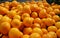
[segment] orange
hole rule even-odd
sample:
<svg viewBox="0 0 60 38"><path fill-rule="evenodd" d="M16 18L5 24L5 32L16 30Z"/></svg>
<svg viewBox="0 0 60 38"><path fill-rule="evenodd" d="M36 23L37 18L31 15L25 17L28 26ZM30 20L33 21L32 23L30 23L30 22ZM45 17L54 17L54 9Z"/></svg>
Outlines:
<svg viewBox="0 0 60 38"><path fill-rule="evenodd" d="M47 29L43 28L42 29L43 34L47 34L48 33Z"/></svg>
<svg viewBox="0 0 60 38"><path fill-rule="evenodd" d="M55 15L55 12L49 12L50 15L53 16Z"/></svg>
<svg viewBox="0 0 60 38"><path fill-rule="evenodd" d="M60 29L58 29L56 33L59 38L60 38Z"/></svg>
<svg viewBox="0 0 60 38"><path fill-rule="evenodd" d="M60 19L60 17L58 15L54 15L53 18L55 21L59 21Z"/></svg>
<svg viewBox="0 0 60 38"><path fill-rule="evenodd" d="M42 9L39 14L39 17L42 18L46 18L47 16L46 10L44 9Z"/></svg>
<svg viewBox="0 0 60 38"><path fill-rule="evenodd" d="M21 38L29 38L31 36L27 35L23 35L23 37Z"/></svg>
<svg viewBox="0 0 60 38"><path fill-rule="evenodd" d="M22 20L24 20L24 18L29 17L31 16L27 13L23 13L25 14L22 14Z"/></svg>
<svg viewBox="0 0 60 38"><path fill-rule="evenodd" d="M56 32L57 31L57 27L55 26L49 26L48 29L49 33L51 31Z"/></svg>
<svg viewBox="0 0 60 38"><path fill-rule="evenodd" d="M30 36L30 38L41 38L40 34L36 33L32 33Z"/></svg>
<svg viewBox="0 0 60 38"><path fill-rule="evenodd" d="M33 23L33 21L34 19L30 17L26 17L23 21L23 24L27 27L31 27Z"/></svg>
<svg viewBox="0 0 60 38"><path fill-rule="evenodd" d="M56 22L55 25L57 28L60 28L60 22Z"/></svg>
<svg viewBox="0 0 60 38"><path fill-rule="evenodd" d="M4 8L6 7L1 7L0 5L0 14L2 14L3 15L8 13L8 9Z"/></svg>
<svg viewBox="0 0 60 38"><path fill-rule="evenodd" d="M13 18L16 14L17 16L17 14L15 10L12 10L8 12L7 15L8 16L11 18Z"/></svg>
<svg viewBox="0 0 60 38"><path fill-rule="evenodd" d="M37 4L32 4L31 7L31 11L35 11L34 12L39 10L39 8Z"/></svg>
<svg viewBox="0 0 60 38"><path fill-rule="evenodd" d="M38 17L38 14L36 12L32 12L31 17L36 18Z"/></svg>
<svg viewBox="0 0 60 38"><path fill-rule="evenodd" d="M55 14L59 14L60 10L58 9L54 9Z"/></svg>
<svg viewBox="0 0 60 38"><path fill-rule="evenodd" d="M9 22L10 24L11 20L8 16L4 16L1 18L1 22Z"/></svg>
<svg viewBox="0 0 60 38"><path fill-rule="evenodd" d="M31 10L29 5L25 5L23 8L23 13L27 13L31 14Z"/></svg>
<svg viewBox="0 0 60 38"><path fill-rule="evenodd" d="M57 38L57 36L55 32L49 32L48 34L52 36L52 38Z"/></svg>
<svg viewBox="0 0 60 38"><path fill-rule="evenodd" d="M18 19L13 19L11 23L12 27L19 28L21 25L21 21Z"/></svg>
<svg viewBox="0 0 60 38"><path fill-rule="evenodd" d="M29 28L24 28L23 33L26 34L31 34L32 32L32 28L28 27Z"/></svg>
<svg viewBox="0 0 60 38"><path fill-rule="evenodd" d="M11 28L10 23L6 22L2 22L0 26L0 32L3 34L7 34L9 32L10 28Z"/></svg>
<svg viewBox="0 0 60 38"><path fill-rule="evenodd" d="M43 32L40 28L37 27L33 28L32 34L33 33L39 33L42 37L43 33Z"/></svg>
<svg viewBox="0 0 60 38"><path fill-rule="evenodd" d="M16 28L11 28L9 32L9 38L21 38L23 35L23 33Z"/></svg>
<svg viewBox="0 0 60 38"><path fill-rule="evenodd" d="M41 22L42 22L40 18L35 18L34 21L34 23L38 23L41 24Z"/></svg>
<svg viewBox="0 0 60 38"><path fill-rule="evenodd" d="M40 29L40 24L38 23L34 23L32 26L32 28L39 27Z"/></svg>
<svg viewBox="0 0 60 38"><path fill-rule="evenodd" d="M16 14L13 18L13 19L17 19L21 20L21 16L17 15Z"/></svg>

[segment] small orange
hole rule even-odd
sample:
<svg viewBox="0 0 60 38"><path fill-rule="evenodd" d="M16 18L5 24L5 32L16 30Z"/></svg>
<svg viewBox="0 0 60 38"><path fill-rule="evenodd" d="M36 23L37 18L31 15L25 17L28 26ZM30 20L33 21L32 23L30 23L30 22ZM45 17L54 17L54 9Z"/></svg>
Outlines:
<svg viewBox="0 0 60 38"><path fill-rule="evenodd" d="M55 14L59 14L60 10L58 9L54 9Z"/></svg>
<svg viewBox="0 0 60 38"><path fill-rule="evenodd" d="M53 12L49 12L50 15L53 16L56 14Z"/></svg>
<svg viewBox="0 0 60 38"><path fill-rule="evenodd" d="M2 19L3 15L0 15L0 21Z"/></svg>
<svg viewBox="0 0 60 38"><path fill-rule="evenodd" d="M41 24L41 22L42 22L40 18L35 18L34 21L34 23L38 23Z"/></svg>
<svg viewBox="0 0 60 38"><path fill-rule="evenodd" d="M23 8L23 13L27 13L31 14L31 10L29 5L25 5Z"/></svg>
<svg viewBox="0 0 60 38"><path fill-rule="evenodd" d="M59 38L60 38L60 29L58 29L56 33Z"/></svg>
<svg viewBox="0 0 60 38"><path fill-rule="evenodd" d="M47 18L51 18L53 17L49 14L47 14Z"/></svg>
<svg viewBox="0 0 60 38"><path fill-rule="evenodd" d="M3 16L1 19L1 23L4 22L9 22L10 24L11 20L8 16Z"/></svg>
<svg viewBox="0 0 60 38"><path fill-rule="evenodd" d="M19 19L13 19L11 23L12 27L19 28L21 25L21 23Z"/></svg>
<svg viewBox="0 0 60 38"><path fill-rule="evenodd" d="M49 32L48 34L52 36L52 38L57 38L57 36L55 32Z"/></svg>
<svg viewBox="0 0 60 38"><path fill-rule="evenodd" d="M53 18L55 21L59 21L60 19L60 17L58 15L54 15Z"/></svg>
<svg viewBox="0 0 60 38"><path fill-rule="evenodd" d="M11 28L9 32L9 38L21 38L23 35L23 33L16 28Z"/></svg>
<svg viewBox="0 0 60 38"><path fill-rule="evenodd" d="M13 18L13 19L17 19L21 20L21 16L17 15L16 14Z"/></svg>
<svg viewBox="0 0 60 38"><path fill-rule="evenodd" d="M49 26L48 29L49 33L51 31L56 32L57 31L57 27L55 26Z"/></svg>
<svg viewBox="0 0 60 38"><path fill-rule="evenodd" d="M41 38L40 34L36 33L32 33L30 36L30 38Z"/></svg>
<svg viewBox="0 0 60 38"><path fill-rule="evenodd" d="M60 22L56 22L55 25L57 28L60 28Z"/></svg>
<svg viewBox="0 0 60 38"><path fill-rule="evenodd" d="M16 7L20 4L16 1L12 1L10 5L10 6L15 7Z"/></svg>
<svg viewBox="0 0 60 38"><path fill-rule="evenodd" d="M42 18L46 18L47 16L46 10L44 9L42 9L39 14L39 17Z"/></svg>
<svg viewBox="0 0 60 38"><path fill-rule="evenodd" d="M8 16L11 18L13 18L16 14L17 16L16 10L12 10L8 12L7 15Z"/></svg>
<svg viewBox="0 0 60 38"><path fill-rule="evenodd" d="M31 17L36 18L38 17L38 14L36 12L32 12Z"/></svg>
<svg viewBox="0 0 60 38"><path fill-rule="evenodd" d="M42 37L43 33L43 32L40 28L37 27L33 28L32 34L33 33L39 33Z"/></svg>
<svg viewBox="0 0 60 38"><path fill-rule="evenodd" d="M43 34L47 34L48 33L47 29L43 28L42 29Z"/></svg>
<svg viewBox="0 0 60 38"><path fill-rule="evenodd" d="M22 14L22 20L24 20L24 18L29 17L31 16L27 13L23 13L25 14Z"/></svg>
<svg viewBox="0 0 60 38"><path fill-rule="evenodd" d="M6 22L2 22L0 26L0 32L3 34L7 34L9 32L10 28L11 28L10 23Z"/></svg>
<svg viewBox="0 0 60 38"><path fill-rule="evenodd" d="M31 34L32 32L32 28L28 27L29 28L24 28L23 33L26 34Z"/></svg>
<svg viewBox="0 0 60 38"><path fill-rule="evenodd" d="M39 27L40 29L40 24L38 23L34 23L32 26L32 28Z"/></svg>
<svg viewBox="0 0 60 38"><path fill-rule="evenodd" d="M27 35L23 35L23 37L21 38L29 38L31 36Z"/></svg>
<svg viewBox="0 0 60 38"><path fill-rule="evenodd" d="M23 21L23 24L27 27L28 27L32 26L33 22L34 19L30 17L26 17Z"/></svg>
<svg viewBox="0 0 60 38"><path fill-rule="evenodd" d="M0 5L0 14L2 14L3 15L8 13L9 12L8 9L4 8L6 7L1 7Z"/></svg>

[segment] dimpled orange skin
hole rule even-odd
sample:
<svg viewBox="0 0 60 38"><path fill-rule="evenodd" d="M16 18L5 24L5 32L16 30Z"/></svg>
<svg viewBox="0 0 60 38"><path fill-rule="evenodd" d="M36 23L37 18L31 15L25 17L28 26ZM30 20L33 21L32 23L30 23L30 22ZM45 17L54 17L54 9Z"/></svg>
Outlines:
<svg viewBox="0 0 60 38"><path fill-rule="evenodd" d="M2 22L0 26L0 32L3 34L7 34L9 32L10 28L11 28L10 23L6 22ZM4 29L5 29L5 30L4 31Z"/></svg>
<svg viewBox="0 0 60 38"><path fill-rule="evenodd" d="M36 33L32 33L30 36L30 38L41 38L40 34Z"/></svg>
<svg viewBox="0 0 60 38"><path fill-rule="evenodd" d="M31 27L33 23L33 21L34 19L30 17L26 17L23 21L23 24L27 27Z"/></svg>
<svg viewBox="0 0 60 38"><path fill-rule="evenodd" d="M11 23L12 27L19 28L21 25L21 21L18 19L13 19Z"/></svg>
<svg viewBox="0 0 60 38"><path fill-rule="evenodd" d="M24 28L23 33L26 34L31 34L32 32L32 28L28 27L30 28Z"/></svg>
<svg viewBox="0 0 60 38"><path fill-rule="evenodd" d="M9 38L21 38L23 35L23 33L16 28L11 28L8 34L9 36Z"/></svg>

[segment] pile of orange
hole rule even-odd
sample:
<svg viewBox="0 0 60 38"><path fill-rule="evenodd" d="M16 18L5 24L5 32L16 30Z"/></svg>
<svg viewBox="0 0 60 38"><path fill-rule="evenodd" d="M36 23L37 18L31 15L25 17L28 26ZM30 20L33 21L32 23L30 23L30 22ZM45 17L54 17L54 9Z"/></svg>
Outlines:
<svg viewBox="0 0 60 38"><path fill-rule="evenodd" d="M10 2L6 1L8 2L2 3L0 5L0 38L60 38L60 16L57 15L60 14L60 5L54 4L49 5L51 4L49 4L45 1L36 1L38 2L34 1L28 2L30 1L26 2L20 2L22 3L15 1Z"/></svg>

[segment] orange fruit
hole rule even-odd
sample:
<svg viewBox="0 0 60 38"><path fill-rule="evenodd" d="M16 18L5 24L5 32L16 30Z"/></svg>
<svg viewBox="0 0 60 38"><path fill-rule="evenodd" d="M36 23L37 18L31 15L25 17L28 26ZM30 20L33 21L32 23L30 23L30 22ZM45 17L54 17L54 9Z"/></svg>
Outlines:
<svg viewBox="0 0 60 38"><path fill-rule="evenodd" d="M29 17L31 16L27 13L23 13L25 14L22 14L22 20L24 20L24 18Z"/></svg>
<svg viewBox="0 0 60 38"><path fill-rule="evenodd" d="M32 34L33 33L39 33L42 37L43 33L43 32L40 28L37 27L33 28Z"/></svg>
<svg viewBox="0 0 60 38"><path fill-rule="evenodd" d="M41 24L41 22L42 22L40 18L35 18L34 21L34 23L38 23Z"/></svg>
<svg viewBox="0 0 60 38"><path fill-rule="evenodd" d="M23 35L23 33L16 28L11 28L9 32L9 38L21 38Z"/></svg>
<svg viewBox="0 0 60 38"><path fill-rule="evenodd" d="M57 27L55 26L49 26L48 29L49 33L51 31L56 32L57 31Z"/></svg>
<svg viewBox="0 0 60 38"><path fill-rule="evenodd" d="M23 37L21 38L29 38L31 36L27 35L23 35Z"/></svg>
<svg viewBox="0 0 60 38"><path fill-rule="evenodd" d="M59 14L60 10L58 9L54 9L55 14Z"/></svg>
<svg viewBox="0 0 60 38"><path fill-rule="evenodd" d="M11 28L10 23L6 22L2 22L0 26L0 32L3 34L7 34L9 32L10 28Z"/></svg>
<svg viewBox="0 0 60 38"><path fill-rule="evenodd" d="M60 38L60 29L58 29L56 33L59 38Z"/></svg>
<svg viewBox="0 0 60 38"><path fill-rule="evenodd" d="M47 34L48 33L47 29L43 28L42 29L43 34Z"/></svg>
<svg viewBox="0 0 60 38"><path fill-rule="evenodd" d="M3 15L8 13L8 9L4 8L6 7L1 7L0 5L0 14L2 14Z"/></svg>
<svg viewBox="0 0 60 38"><path fill-rule="evenodd" d="M8 16L4 16L1 18L1 22L9 22L10 24L11 20Z"/></svg>
<svg viewBox="0 0 60 38"><path fill-rule="evenodd" d="M40 34L36 33L32 33L30 36L30 38L41 38Z"/></svg>
<svg viewBox="0 0 60 38"><path fill-rule="evenodd" d="M11 23L12 27L19 28L21 25L21 23L19 19L13 19Z"/></svg>
<svg viewBox="0 0 60 38"><path fill-rule="evenodd" d="M36 18L38 17L38 14L36 12L32 12L31 17Z"/></svg>
<svg viewBox="0 0 60 38"><path fill-rule="evenodd" d="M17 15L16 14L13 18L13 19L17 19L21 20L21 16Z"/></svg>
<svg viewBox="0 0 60 38"><path fill-rule="evenodd" d="M40 24L38 23L34 23L32 26L32 28L39 27L40 29Z"/></svg>
<svg viewBox="0 0 60 38"><path fill-rule="evenodd" d="M32 32L32 28L28 27L29 28L24 28L23 33L26 34L31 34Z"/></svg>
<svg viewBox="0 0 60 38"><path fill-rule="evenodd" d="M53 16L56 14L53 12L49 12L50 15Z"/></svg>
<svg viewBox="0 0 60 38"><path fill-rule="evenodd" d="M29 5L25 5L23 8L23 13L27 13L31 14L31 10Z"/></svg>
<svg viewBox="0 0 60 38"><path fill-rule="evenodd" d="M39 17L42 18L46 18L47 16L46 10L44 9L42 9L39 14Z"/></svg>
<svg viewBox="0 0 60 38"><path fill-rule="evenodd" d="M33 22L34 19L29 17L27 17L23 20L23 24L27 27L28 27L32 26Z"/></svg>
<svg viewBox="0 0 60 38"><path fill-rule="evenodd" d="M49 32L48 34L52 36L52 38L57 38L57 36L55 32Z"/></svg>
<svg viewBox="0 0 60 38"><path fill-rule="evenodd" d="M13 18L16 14L17 16L17 14L15 10L12 10L8 12L7 15L8 16L11 18Z"/></svg>
<svg viewBox="0 0 60 38"><path fill-rule="evenodd" d="M60 22L56 22L55 25L57 28L60 28Z"/></svg>
<svg viewBox="0 0 60 38"><path fill-rule="evenodd" d="M58 15L54 15L53 18L55 21L59 21L60 19L60 17Z"/></svg>

